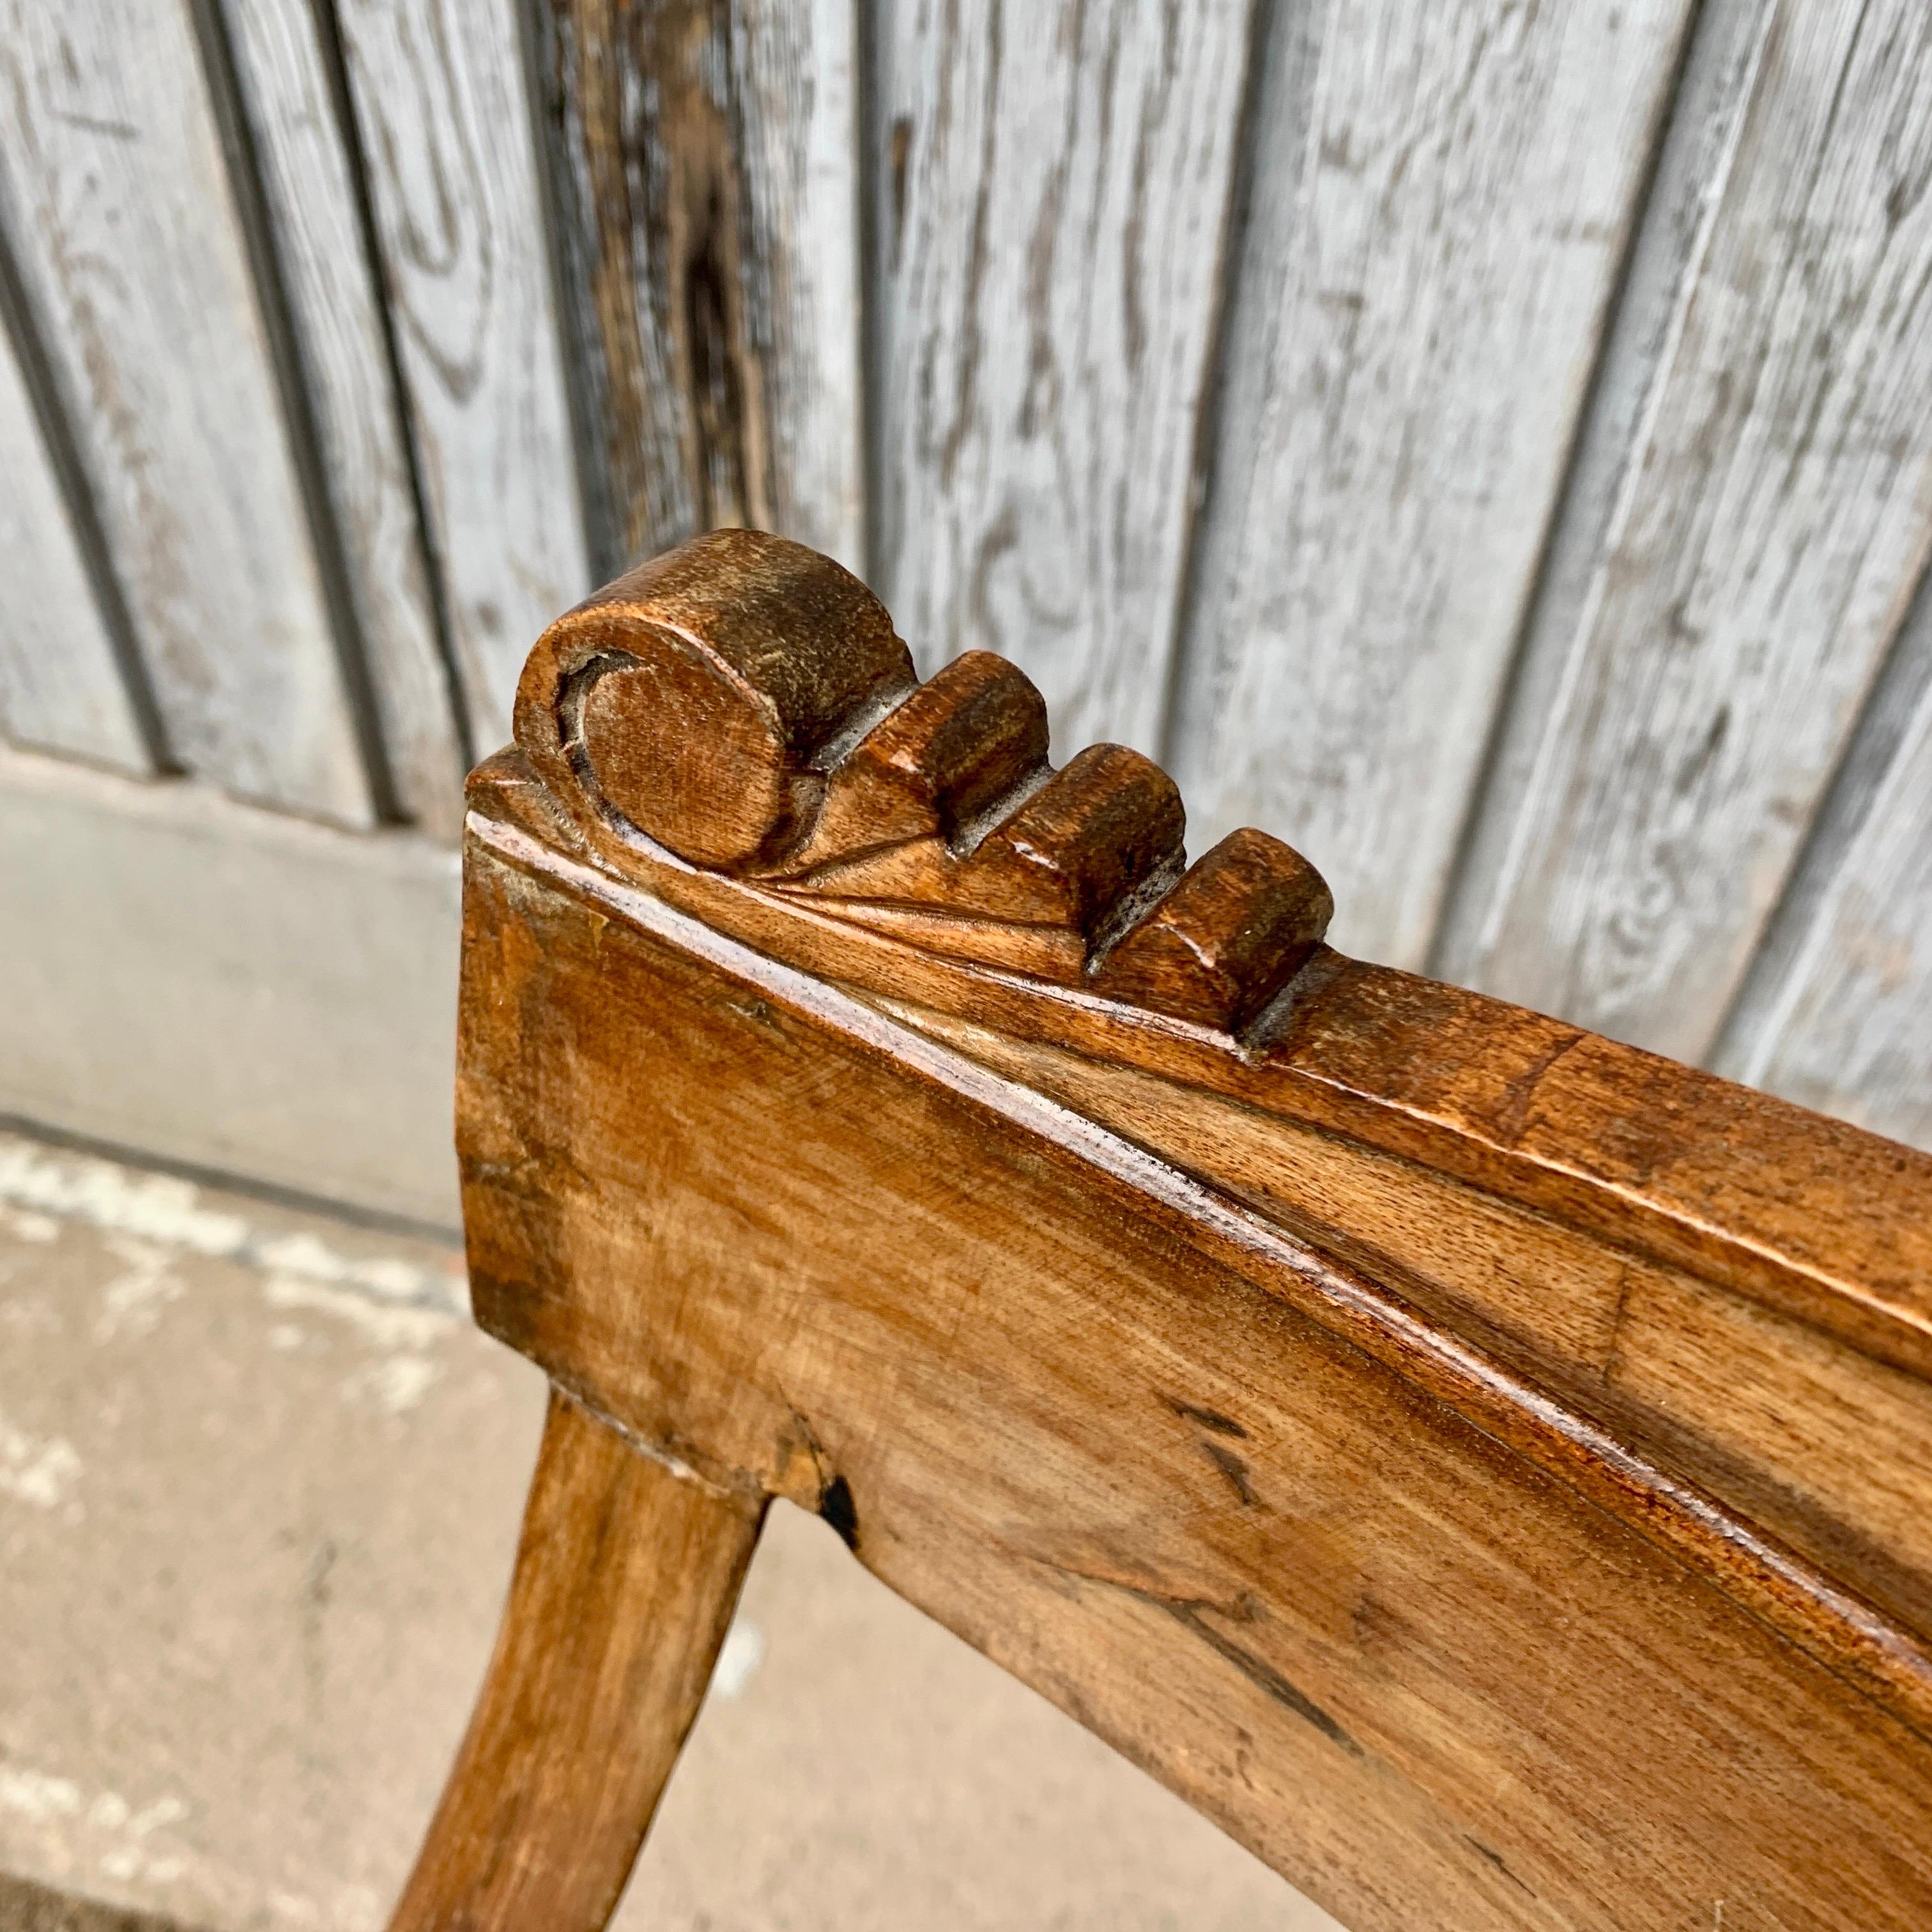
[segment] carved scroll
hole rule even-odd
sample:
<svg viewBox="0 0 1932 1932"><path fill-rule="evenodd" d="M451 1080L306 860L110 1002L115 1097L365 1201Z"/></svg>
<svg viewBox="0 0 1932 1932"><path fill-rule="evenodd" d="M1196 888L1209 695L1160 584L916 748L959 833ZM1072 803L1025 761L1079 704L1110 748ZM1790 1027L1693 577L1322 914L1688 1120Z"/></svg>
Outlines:
<svg viewBox="0 0 1932 1932"><path fill-rule="evenodd" d="M517 694L515 736L536 771L608 857L642 836L684 860L934 953L1016 970L1214 1028L1239 1031L1280 993L1323 938L1334 902L1318 873L1286 844L1252 829L1235 832L1187 868L1183 804L1173 782L1150 759L1122 746L1094 746L1054 768L1043 700L1018 668L987 652L968 652L922 685L884 608L854 576L811 549L762 532L729 530L703 536L630 572L556 622L532 652Z"/></svg>

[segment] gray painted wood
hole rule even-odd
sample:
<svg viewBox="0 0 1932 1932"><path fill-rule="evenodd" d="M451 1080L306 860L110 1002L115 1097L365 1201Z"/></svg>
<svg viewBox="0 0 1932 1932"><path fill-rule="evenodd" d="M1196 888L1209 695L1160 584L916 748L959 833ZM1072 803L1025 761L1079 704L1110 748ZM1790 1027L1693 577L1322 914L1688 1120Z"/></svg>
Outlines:
<svg viewBox="0 0 1932 1932"><path fill-rule="evenodd" d="M506 740L514 684L531 643L549 621L592 588L514 0L341 0L340 27L434 543L447 582L449 624L475 745L480 751Z"/></svg>
<svg viewBox="0 0 1932 1932"><path fill-rule="evenodd" d="M970 7L910 3L879 10L872 129L876 256L870 272L875 342L876 582L924 670L970 646L995 650L1021 662L1048 695L1062 746L1111 737L1153 750L1159 742L1186 559L1201 411L1211 374L1223 251L1250 43L1248 0L1108 0Z"/></svg>
<svg viewBox="0 0 1932 1932"><path fill-rule="evenodd" d="M1204 841L1245 821L1289 837L1343 888L1334 936L1345 949L1407 966L1426 953L1519 630L1680 57L1685 0L1553 8L1444 0L1437 5L1361 10L1335 4L1275 9L1256 112L1252 208L1232 297L1226 374L1171 754Z"/></svg>
<svg viewBox="0 0 1932 1932"><path fill-rule="evenodd" d="M398 806L428 830L452 836L460 820L464 751L458 735L418 512L416 487L381 307L331 68L331 54L310 0L224 0L243 100L253 133L326 487L332 500L360 645L365 656Z"/></svg>
<svg viewBox="0 0 1932 1932"><path fill-rule="evenodd" d="M58 7L10 0L0 14L0 65L9 112L6 144L7 230L61 390L173 753L236 794L359 825L371 822L372 800L280 412L274 370L187 10L135 0L78 0Z"/></svg>
<svg viewBox="0 0 1932 1932"><path fill-rule="evenodd" d="M768 373L772 486L772 528L814 544L861 574L866 568L866 400L862 378L859 25L856 0L736 0L733 20L734 68L738 88L738 130L754 235L762 240L752 257L748 331Z"/></svg>
<svg viewBox="0 0 1932 1932"><path fill-rule="evenodd" d="M0 730L17 743L91 759L135 774L152 772L152 763L71 524L60 482L49 459L21 364L8 334L0 329L0 449L6 452L4 485L0 488L0 580L8 588L0 602Z"/></svg>
<svg viewBox="0 0 1932 1932"><path fill-rule="evenodd" d="M1928 1042L1928 1014L1932 1012L1932 700L1921 703L1899 758L1860 837L1848 848L1761 1037L1733 1063L1738 1078L1919 1147L1932 1147L1932 1042Z"/></svg>
<svg viewBox="0 0 1932 1932"><path fill-rule="evenodd" d="M1770 22L1764 0L1702 0L1646 201L1522 634L1514 674L1499 710L1493 753L1472 812L1462 862L1449 884L1427 970L1438 978L1464 982L1475 976L1478 928L1508 857L1509 839L1529 791L1543 740L1555 711L1573 642L1589 604L1610 536L1642 447L1640 435L1727 168Z"/></svg>
<svg viewBox="0 0 1932 1932"><path fill-rule="evenodd" d="M1932 252L1932 15L1916 0L1778 6L1696 266L1687 286L1588 603L1568 646L1561 694L1466 968L1490 988L1678 1057L1696 1059L1711 1046L1920 574L1932 532L1932 387L1924 294Z"/></svg>
<svg viewBox="0 0 1932 1932"><path fill-rule="evenodd" d="M1719 1072L1917 1145L1932 1148L1932 580L1924 581L1879 681L1712 1059Z"/></svg>
<svg viewBox="0 0 1932 1932"><path fill-rule="evenodd" d="M579 380L600 575L721 524L751 524L799 538L861 569L865 530L858 253L856 28L852 0L702 0L631 6L600 0L550 0L535 16L542 73L540 117L556 194L562 279Z"/></svg>

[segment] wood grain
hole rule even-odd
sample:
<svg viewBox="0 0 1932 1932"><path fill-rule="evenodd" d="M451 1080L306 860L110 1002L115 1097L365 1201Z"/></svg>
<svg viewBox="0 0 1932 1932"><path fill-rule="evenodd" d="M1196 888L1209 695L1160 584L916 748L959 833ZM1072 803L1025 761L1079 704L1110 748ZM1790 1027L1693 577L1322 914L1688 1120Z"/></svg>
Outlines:
<svg viewBox="0 0 1932 1932"><path fill-rule="evenodd" d="M9 235L69 416L172 752L184 764L239 796L360 826L371 822L373 805L282 418L270 352L187 10L106 0L56 10L13 0L0 37L10 131L6 159Z"/></svg>
<svg viewBox="0 0 1932 1932"><path fill-rule="evenodd" d="M494 745L506 738L516 675L529 639L591 586L515 7L511 0L345 0L338 14L435 550L448 587L448 617L474 745Z"/></svg>
<svg viewBox="0 0 1932 1932"><path fill-rule="evenodd" d="M1232 294L1227 363L1170 760L1208 838L1252 821L1288 837L1328 876L1348 880L1336 934L1348 949L1405 966L1420 963L1433 928L1644 184L1690 10L1682 0L1556 10L1459 1L1387 11L1372 32L1348 8L1276 9L1256 112L1253 208Z"/></svg>
<svg viewBox="0 0 1932 1932"><path fill-rule="evenodd" d="M1856 829L1831 849L1829 867L1802 909L1803 929L1743 1031L1726 1045L1726 1072L1918 1146L1932 1144L1932 1053L1928 1044L1927 1013L1932 1010L1932 684L1898 722L1897 739ZM1932 644L1931 608L1921 608L1919 628L1924 644Z"/></svg>
<svg viewBox="0 0 1932 1932"><path fill-rule="evenodd" d="M1674 1928L1708 1919L1720 1898L1730 1923L1905 1928L1932 1904L1921 1820L1932 1797L1932 1660L1759 1531L1509 1373L1372 1277L1306 1247L1051 1101L898 1028L874 1010L535 844L517 848L472 821L460 1108L473 1279L481 1319L658 1447L722 1481L749 1481L826 1513L871 1568L1185 1793L1347 1922L1366 1928Z"/></svg>
<svg viewBox="0 0 1932 1932"><path fill-rule="evenodd" d="M1756 1522L1921 1636L1932 1639L1932 1534L1916 1473L1932 1460L1932 1378L1888 1365L1802 1318L1466 1182L1336 1132L1175 1080L1049 1046L1020 1042L985 1027L895 1002L895 1015L974 1059L1117 1132L1370 1276L1508 1365Z"/></svg>
<svg viewBox="0 0 1932 1932"><path fill-rule="evenodd" d="M860 569L864 545L862 411L860 377L856 19L851 0L568 0L538 10L544 124L560 206L560 236L590 444L600 458L592 489L600 560L608 572L718 525L749 524L799 538Z"/></svg>
<svg viewBox="0 0 1932 1932"><path fill-rule="evenodd" d="M1057 770L1048 762L1045 705L1022 672L986 652L965 653L921 687L887 612L854 575L808 548L764 532L721 530L696 538L621 578L550 626L526 664L515 710L519 745L587 836L622 867L635 843L730 875L758 878L822 916L876 928L930 950L1098 990L1228 1033L1253 1022L1312 952L1333 908L1325 884L1300 856L1258 832L1230 837L1183 877L1184 813L1172 781L1144 754L1117 744L1088 747Z"/></svg>
<svg viewBox="0 0 1932 1932"><path fill-rule="evenodd" d="M879 946L871 958L849 943L829 946L788 902L761 917L745 888L705 898L679 891L680 874L650 867L652 886L775 952L883 995L908 1022L1234 1196L1388 1284L1407 1300L1737 1505L1916 1628L1932 1628L1932 1570L1910 1472L1922 1458L1932 1369L1932 1161L1714 1078L1460 991L1325 955L1308 970L1264 1047L1229 1054L1185 1048L1153 1016L1069 1004L1063 994ZM545 820L507 759L478 774L478 804L544 838Z"/></svg>
<svg viewBox="0 0 1932 1932"><path fill-rule="evenodd" d="M98 604L60 482L51 464L17 354L9 334L0 331L0 447L8 452L6 488L0 491L0 577L10 588L0 606L0 730L20 745L86 758L130 772L148 775L154 764Z"/></svg>
<svg viewBox="0 0 1932 1932"><path fill-rule="evenodd" d="M957 931L968 909L1022 934L1041 881L1018 882L1006 861L980 873L980 851L1027 848L1043 874L1120 872L1149 832L1173 838L1173 790L1138 755L1102 746L1080 754L1059 779L1111 748L1142 806L1091 847L1061 846L1046 766L1043 718L1010 700L1021 674L982 654L959 661L873 723L872 694L896 673L889 616L846 572L783 538L718 531L639 569L557 622L532 650L519 698L518 746L472 775L475 800L539 842L640 886L719 929L825 976L1106 1060L1158 1070L1199 1089L1403 1156L1796 1315L1884 1362L1932 1376L1932 1160L1696 1071L1488 998L1318 950L1244 1033L1187 1022L1141 983L1117 991L1080 932L1072 973L1052 950L1028 962L998 950L982 973ZM1162 870L1128 898L1119 951L1176 907L1162 990L1215 983L1274 896L1211 889L1192 908L1190 882L1213 883L1215 854L1178 882ZM742 770L788 777L806 804L794 813L779 785L747 835L737 782L719 793L686 784L749 719L790 758ZM706 668L705 703L651 701L652 681L622 669L633 650L676 698L654 629ZM984 766L1016 782L980 814L972 841L945 818L949 787ZM930 919L868 927L866 901L827 888L891 872L902 913L924 904ZM668 810L683 852L668 850L610 808L604 773L647 818ZM1242 843L1286 854L1275 878L1307 906L1308 874L1288 849L1256 833ZM614 669L627 698L591 724L596 691ZM1276 946L1305 951L1300 916L1268 927ZM693 745L666 748L666 717L688 726ZM836 827L835 862L822 864L826 822ZM728 849L707 854L704 838L729 832Z"/></svg>
<svg viewBox="0 0 1932 1932"><path fill-rule="evenodd" d="M1932 438L1918 310L1932 239L1924 96L1932 67L1932 23L1920 6L1895 3L1775 8L1769 19L1750 94L1694 276L1688 282L1620 505L1501 874L1460 968L1494 989L1683 1058L1708 1049L1921 572L1932 531Z"/></svg>
<svg viewBox="0 0 1932 1932"><path fill-rule="evenodd" d="M226 0L224 11L262 177L320 464L342 548L359 645L365 655L398 806L434 835L453 837L460 820L460 773L464 766L418 517L416 486L365 227L333 68L334 52L308 0Z"/></svg>
<svg viewBox="0 0 1932 1932"><path fill-rule="evenodd" d="M968 646L998 650L1029 673L1076 742L1102 736L1157 752L1192 519L1197 437L1212 368L1223 248L1246 82L1251 7L1246 2L950 6L926 1L880 12L872 165L878 255L870 269L877 346L878 584L896 610L925 672Z"/></svg>
<svg viewBox="0 0 1932 1932"><path fill-rule="evenodd" d="M1592 602L1599 566L1642 450L1642 431L1661 368L1672 350L1685 287L1696 273L1764 46L1771 15L1762 0L1712 0L1696 9L1650 182L1632 240L1520 634L1514 665L1493 724L1492 748L1468 814L1462 853L1450 882L1425 970L1436 978L1467 979L1474 936L1508 856L1510 836L1533 782L1543 739L1562 688L1570 644Z"/></svg>
<svg viewBox="0 0 1932 1932"><path fill-rule="evenodd" d="M423 1850L390 1924L392 1932L598 1932L615 1906L686 1733L695 1718L763 1520L760 1498L724 1496L646 1457L572 1402L553 1394L525 1520L515 1574L484 1688Z"/></svg>
<svg viewBox="0 0 1932 1932"><path fill-rule="evenodd" d="M779 538L718 531L632 573L540 639L520 688L517 743L471 776L457 1119L477 1318L649 1451L732 1496L782 1496L820 1511L875 1573L1130 1754L1346 1922L1362 1928L1656 1932L1704 1923L1905 1932L1932 1910L1932 1555L1922 1474L1932 1446L1932 1158L1518 1007L1337 954L1319 943L1327 889L1258 832L1234 835L1178 885L1156 867L1094 971L964 949L940 932L949 916L1083 926L1060 898L1147 865L1180 807L1158 768L1124 747L1092 747L1051 774L1038 700L1014 669L975 653L909 694L890 619L846 572ZM939 879L925 925L868 923L827 886L893 878L902 912ZM1167 997L1178 982L1240 1000L1270 982L1266 952L1297 963L1248 1024ZM746 739L790 788L692 784L707 747L735 766ZM452 1805L488 1807L492 1780L476 1768ZM949 818L993 779L969 840ZM668 845L639 826L675 808Z"/></svg>

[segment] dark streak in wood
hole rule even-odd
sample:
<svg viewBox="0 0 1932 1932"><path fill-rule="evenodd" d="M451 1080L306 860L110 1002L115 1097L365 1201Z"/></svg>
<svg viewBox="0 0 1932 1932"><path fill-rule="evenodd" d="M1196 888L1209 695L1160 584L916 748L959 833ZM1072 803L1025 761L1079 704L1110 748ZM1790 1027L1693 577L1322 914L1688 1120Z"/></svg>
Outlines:
<svg viewBox="0 0 1932 1932"><path fill-rule="evenodd" d="M1218 1442L1204 1442L1201 1445L1205 1454L1229 1482L1244 1507L1257 1508L1259 1500L1251 1482L1246 1463L1238 1456Z"/></svg>
<svg viewBox="0 0 1932 1932"><path fill-rule="evenodd" d="M562 0L542 10L541 54L565 280L584 294L574 317L578 373L591 392L584 413L602 432L602 543L610 568L713 526L774 521L767 382L751 305L769 270L755 256L743 165L731 0Z"/></svg>
<svg viewBox="0 0 1932 1932"><path fill-rule="evenodd" d="M1238 1438L1245 1438L1248 1432L1242 1425L1230 1418L1216 1411L1174 1398L1166 1399L1175 1414L1217 1433Z"/></svg>

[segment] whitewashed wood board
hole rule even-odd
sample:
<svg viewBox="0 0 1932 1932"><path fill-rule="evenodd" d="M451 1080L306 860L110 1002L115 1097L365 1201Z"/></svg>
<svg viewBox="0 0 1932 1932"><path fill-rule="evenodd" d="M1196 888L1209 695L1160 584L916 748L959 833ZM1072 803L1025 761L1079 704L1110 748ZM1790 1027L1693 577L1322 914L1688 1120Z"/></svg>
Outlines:
<svg viewBox="0 0 1932 1932"><path fill-rule="evenodd" d="M876 583L926 671L967 647L997 650L1021 663L1047 694L1059 742L1070 748L1102 737L1158 748L1191 527L1201 413L1212 371L1222 257L1250 46L1249 0L1058 0L965 8L910 0L879 13L872 152L877 254L870 272L875 351Z"/></svg>
<svg viewBox="0 0 1932 1932"><path fill-rule="evenodd" d="M10 111L4 145L8 236L60 386L174 756L236 794L362 826L372 821L371 798L286 439L270 353L193 32L184 8L139 0L8 1L0 14L0 79Z"/></svg>
<svg viewBox="0 0 1932 1932"><path fill-rule="evenodd" d="M1234 285L1224 385L1172 754L1204 840L1246 822L1288 837L1338 884L1337 944L1392 964L1419 964L1436 923L1675 77L1688 8L1683 0L1546 8L1444 0L1426 8L1278 9L1257 112L1253 208Z"/></svg>
<svg viewBox="0 0 1932 1932"><path fill-rule="evenodd" d="M6 452L4 484L0 486L0 579L8 588L0 600L0 730L19 744L76 755L134 773L151 772L153 766L72 526L61 484L50 462L19 359L7 334L0 331L0 450Z"/></svg>
<svg viewBox="0 0 1932 1932"><path fill-rule="evenodd" d="M1461 969L1490 989L1684 1059L1709 1049L1924 566L1932 530L1932 324L1924 301L1932 248L1932 14L1917 0L1809 1L1775 10L1720 196L1642 428L1640 442L1500 875Z"/></svg>
<svg viewBox="0 0 1932 1932"><path fill-rule="evenodd" d="M860 36L858 0L735 0L732 24L740 146L755 236L747 311L753 352L766 374L772 485L772 528L823 550L860 574L867 568L860 200Z"/></svg>
<svg viewBox="0 0 1932 1932"><path fill-rule="evenodd" d="M1720 1070L1736 1078L1918 1146L1932 1147L1932 690L1922 695L1899 752L1859 832L1840 856L1802 944L1766 1012L1761 1028Z"/></svg>
<svg viewBox="0 0 1932 1932"><path fill-rule="evenodd" d="M1519 819L1583 614L1592 602L1602 557L1642 448L1640 433L1654 401L1659 372L1675 341L1688 278L1695 273L1770 24L1764 0L1712 0L1698 10L1648 190L1604 338L1594 378L1520 637L1516 663L1495 722L1490 756L1469 812L1467 834L1426 964L1430 976L1456 982L1471 979L1482 914L1508 858L1510 833Z"/></svg>
<svg viewBox="0 0 1932 1932"><path fill-rule="evenodd" d="M510 701L524 657L544 626L592 587L514 0L342 0L340 26L436 550L448 588L448 619L475 746L484 750L508 738Z"/></svg>
<svg viewBox="0 0 1932 1932"><path fill-rule="evenodd" d="M1932 1147L1932 577L1922 583L1824 800L1806 834L1802 853L1708 1060L1718 1072L1916 1144Z"/></svg>
<svg viewBox="0 0 1932 1932"><path fill-rule="evenodd" d="M332 502L361 649L364 651L398 805L428 830L452 836L460 820L464 757L436 628L436 611L383 316L317 15L309 0L224 0L245 112L251 124L325 483Z"/></svg>

